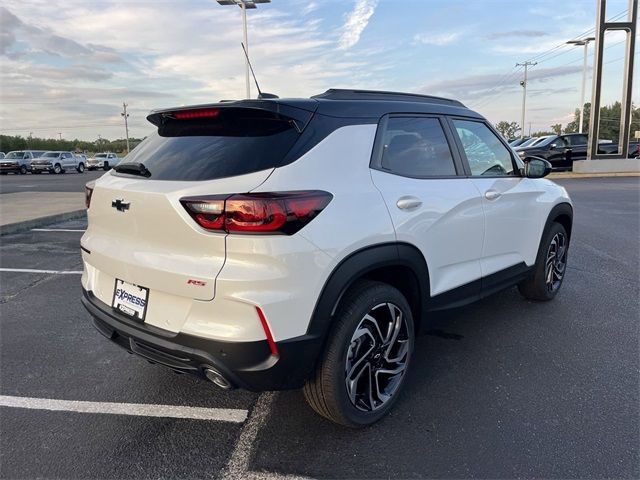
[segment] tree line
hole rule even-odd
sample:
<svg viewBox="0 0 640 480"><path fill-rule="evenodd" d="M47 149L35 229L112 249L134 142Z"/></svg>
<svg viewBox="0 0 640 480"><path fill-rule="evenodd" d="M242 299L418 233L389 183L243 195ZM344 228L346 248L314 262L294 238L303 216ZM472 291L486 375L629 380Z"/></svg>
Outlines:
<svg viewBox="0 0 640 480"><path fill-rule="evenodd" d="M610 140L614 142L618 142L620 130L621 102L617 102L600 108L600 120L599 139L604 140ZM543 131L531 132L530 136L535 137L546 135L570 133L579 133L580 109L576 108L574 114L574 119L570 122L564 125L558 123L550 126L549 130ZM505 138L510 139L514 138L520 134L520 125L516 122L499 121L495 126L496 128ZM632 106L631 138L633 138L635 131L640 130L640 107ZM591 103L586 103L584 107L583 132L588 133L591 109Z"/></svg>
<svg viewBox="0 0 640 480"><path fill-rule="evenodd" d="M0 151L7 153L16 150L25 150L30 149L34 150L59 151L73 151L73 152L90 154L102 152L110 152L122 155L126 154L126 139L118 139L112 140L100 138L95 141L87 141L76 139L71 140L48 138L0 135ZM143 139L137 138L129 138L130 150L136 147Z"/></svg>

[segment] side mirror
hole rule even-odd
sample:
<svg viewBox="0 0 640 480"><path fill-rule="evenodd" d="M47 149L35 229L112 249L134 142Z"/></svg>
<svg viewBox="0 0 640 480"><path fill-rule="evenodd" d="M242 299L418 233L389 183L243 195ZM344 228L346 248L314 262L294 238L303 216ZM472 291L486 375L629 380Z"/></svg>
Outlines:
<svg viewBox="0 0 640 480"><path fill-rule="evenodd" d="M524 159L525 169L525 176L528 178L542 178L548 175L552 171L552 167L551 163L544 159L537 157L528 157Z"/></svg>
<svg viewBox="0 0 640 480"><path fill-rule="evenodd" d="M550 146L551 149L557 149L558 147L557 143L552 143Z"/></svg>

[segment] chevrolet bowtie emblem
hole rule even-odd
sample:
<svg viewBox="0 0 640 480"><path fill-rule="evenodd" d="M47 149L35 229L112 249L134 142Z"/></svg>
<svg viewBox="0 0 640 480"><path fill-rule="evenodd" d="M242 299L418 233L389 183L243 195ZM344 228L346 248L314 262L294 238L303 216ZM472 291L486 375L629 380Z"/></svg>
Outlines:
<svg viewBox="0 0 640 480"><path fill-rule="evenodd" d="M129 209L130 205L130 203L125 203L124 200L119 199L115 199L117 200L112 201L111 206L119 211L123 212Z"/></svg>

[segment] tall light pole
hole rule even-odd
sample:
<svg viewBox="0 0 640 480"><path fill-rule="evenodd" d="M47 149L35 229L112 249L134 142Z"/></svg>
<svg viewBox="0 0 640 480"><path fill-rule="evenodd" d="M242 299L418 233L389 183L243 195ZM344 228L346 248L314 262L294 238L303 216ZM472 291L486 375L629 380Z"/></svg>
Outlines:
<svg viewBox="0 0 640 480"><path fill-rule="evenodd" d="M257 9L257 4L266 3L270 3L271 0L216 0L221 5L236 5L240 7L242 11L243 35L243 41L247 55L245 57L245 75L246 97L247 99L251 98L250 83L250 69L248 56L249 52L247 22L246 9Z"/></svg>
<svg viewBox="0 0 640 480"><path fill-rule="evenodd" d="M588 47L589 42L595 41L595 37L590 37L582 39L576 40L572 40L565 43L580 46L584 46L584 52L583 67L582 78L581 97L580 106L579 129L579 133L583 133L584 106L585 100L586 78L587 65Z"/></svg>
<svg viewBox="0 0 640 480"><path fill-rule="evenodd" d="M127 112L127 106L128 106L123 100L123 112L121 112L121 116L125 117L124 118L126 135L126 141L127 155L130 151L129 147L129 143L128 124L128 119L129 115Z"/></svg>
<svg viewBox="0 0 640 480"><path fill-rule="evenodd" d="M59 138L59 140L62 140L62 133L60 132L58 132Z"/></svg>
<svg viewBox="0 0 640 480"><path fill-rule="evenodd" d="M524 137L524 133L526 105L527 80L528 71L528 67L537 65L537 62L524 61L526 62L522 63L517 63L516 67L520 66L524 66L524 79L520 83L523 88L522 108L521 119L521 139L525 138Z"/></svg>

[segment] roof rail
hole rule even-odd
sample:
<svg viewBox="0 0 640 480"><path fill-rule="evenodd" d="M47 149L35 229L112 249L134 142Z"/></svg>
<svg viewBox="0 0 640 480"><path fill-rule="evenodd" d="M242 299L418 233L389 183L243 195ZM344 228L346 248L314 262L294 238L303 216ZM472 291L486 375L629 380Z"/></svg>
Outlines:
<svg viewBox="0 0 640 480"><path fill-rule="evenodd" d="M455 100L434 96L418 94L386 91L363 90L337 89L332 88L323 93L312 96L311 98L320 99L343 100L370 100L393 101L419 102L424 103L441 104L464 107L464 104Z"/></svg>

